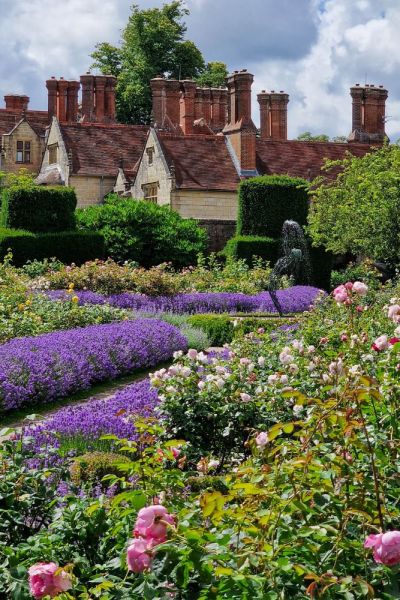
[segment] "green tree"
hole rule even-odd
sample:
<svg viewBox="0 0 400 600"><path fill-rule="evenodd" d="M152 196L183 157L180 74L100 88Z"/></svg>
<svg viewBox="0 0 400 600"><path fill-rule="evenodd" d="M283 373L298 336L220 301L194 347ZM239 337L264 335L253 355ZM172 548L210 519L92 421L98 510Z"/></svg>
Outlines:
<svg viewBox="0 0 400 600"><path fill-rule="evenodd" d="M329 140L329 136L325 134L313 135L308 131L301 133L297 138L297 140L302 141L319 141L328 142Z"/></svg>
<svg viewBox="0 0 400 600"><path fill-rule="evenodd" d="M385 145L382 149L371 151L360 159L349 155L343 161L327 161L325 168L340 172L334 182L328 182L320 178L314 181L313 195L309 215L309 232L316 246L322 246L336 254L350 253L384 261L393 266L400 264L400 147Z"/></svg>
<svg viewBox="0 0 400 600"><path fill-rule="evenodd" d="M197 83L202 86L209 87L217 87L224 86L228 71L225 63L216 61L214 62L208 62L203 72L197 79Z"/></svg>
<svg viewBox="0 0 400 600"><path fill-rule="evenodd" d="M98 69L104 74L111 73L117 77L116 100L118 118L120 122L131 123L149 123L151 111L151 98L150 79L161 74L179 79L198 78L204 73L211 72L217 81L214 67L206 66L201 52L192 41L184 39L186 28L183 18L189 13L183 0L174 0L161 8L139 9L138 5L133 5L128 23L123 32L121 46L117 47L105 42L97 44L95 50L91 55L94 60L92 67ZM223 63L209 63L213 65L223 65ZM218 66L217 71L222 69Z"/></svg>

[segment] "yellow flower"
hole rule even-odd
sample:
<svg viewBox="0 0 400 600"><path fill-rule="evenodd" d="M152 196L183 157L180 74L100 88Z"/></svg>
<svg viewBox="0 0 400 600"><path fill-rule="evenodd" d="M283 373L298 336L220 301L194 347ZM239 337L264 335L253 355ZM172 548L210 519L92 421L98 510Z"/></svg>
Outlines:
<svg viewBox="0 0 400 600"><path fill-rule="evenodd" d="M71 300L72 303L77 304L79 301L78 295L77 297L76 295L72 297Z"/></svg>
<svg viewBox="0 0 400 600"><path fill-rule="evenodd" d="M25 307L25 304L22 303L18 305L18 309L21 311L23 311Z"/></svg>

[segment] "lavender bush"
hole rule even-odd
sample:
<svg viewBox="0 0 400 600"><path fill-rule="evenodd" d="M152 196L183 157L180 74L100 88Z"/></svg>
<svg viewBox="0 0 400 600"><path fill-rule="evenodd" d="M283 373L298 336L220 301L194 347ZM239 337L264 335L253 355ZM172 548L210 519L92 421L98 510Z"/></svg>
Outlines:
<svg viewBox="0 0 400 600"><path fill-rule="evenodd" d="M135 419L152 416L154 408L158 401L157 391L150 386L149 377L128 386L110 398L93 400L74 406L68 406L57 411L48 419L39 425L32 426L27 432L29 448L33 450L38 457L30 461L30 467L49 466L62 459L61 454L77 451L81 453L94 450L106 449L106 444L98 439L105 434L113 434L120 438L135 439ZM57 453L51 452L50 449L58 449ZM42 461L45 456L45 465Z"/></svg>
<svg viewBox="0 0 400 600"><path fill-rule="evenodd" d="M99 325L46 334L40 336L16 339L0 346L0 401L3 411L12 410L24 404L47 402L88 388L97 382L112 379L135 370L152 367L170 358L174 351L187 348L187 341L177 328L167 323L151 319L138 319L114 324Z"/></svg>
<svg viewBox="0 0 400 600"><path fill-rule="evenodd" d="M115 307L147 312L170 312L180 314L252 312L262 312L277 313L268 291L253 296L240 293L192 293L178 294L174 296L165 296L151 297L139 294L127 293L105 296L88 291L75 292L81 303L101 304L107 303ZM320 292L318 288L307 286L296 286L276 292L284 313L294 313L306 311ZM66 297L66 293L62 291L51 291L49 296L55 299Z"/></svg>

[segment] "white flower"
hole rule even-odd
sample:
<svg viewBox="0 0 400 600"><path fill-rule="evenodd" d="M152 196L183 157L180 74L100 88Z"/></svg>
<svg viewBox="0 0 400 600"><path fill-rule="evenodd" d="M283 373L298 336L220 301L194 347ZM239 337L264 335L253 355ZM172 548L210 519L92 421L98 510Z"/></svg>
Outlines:
<svg viewBox="0 0 400 600"><path fill-rule="evenodd" d="M280 379L281 383L285 385L286 384L288 383L288 379L287 375L281 375Z"/></svg>
<svg viewBox="0 0 400 600"><path fill-rule="evenodd" d="M314 345L309 345L311 346L308 346L307 352L310 354L314 353L316 349Z"/></svg>
<svg viewBox="0 0 400 600"><path fill-rule="evenodd" d="M198 387L200 390L204 389L205 385L206 385L204 381L202 380L198 382Z"/></svg>
<svg viewBox="0 0 400 600"><path fill-rule="evenodd" d="M216 384L219 389L222 389L224 387L225 383L225 382L222 378L218 378L216 381Z"/></svg>
<svg viewBox="0 0 400 600"><path fill-rule="evenodd" d="M176 359L180 358L183 354L183 353L180 349L179 351L175 351L173 354L173 358Z"/></svg>
<svg viewBox="0 0 400 600"><path fill-rule="evenodd" d="M190 376L192 372L190 368L188 367L183 367L181 370L181 375L185 378L189 377Z"/></svg>
<svg viewBox="0 0 400 600"><path fill-rule="evenodd" d="M258 358L258 364L261 368L262 367L265 365L265 357L261 356L259 357Z"/></svg>
<svg viewBox="0 0 400 600"><path fill-rule="evenodd" d="M280 362L285 365L289 364L293 362L294 358L291 354L287 353L284 348L280 354L279 357Z"/></svg>
<svg viewBox="0 0 400 600"><path fill-rule="evenodd" d="M219 466L219 461L215 459L213 459L209 461L208 466L209 470L213 470Z"/></svg>
<svg viewBox="0 0 400 600"><path fill-rule="evenodd" d="M268 435L266 432L262 432L258 434L255 439L257 447L260 449L262 449L267 445L268 441Z"/></svg>
<svg viewBox="0 0 400 600"><path fill-rule="evenodd" d="M296 416L300 414L304 409L304 406L295 404L293 407L293 412Z"/></svg>
<svg viewBox="0 0 400 600"><path fill-rule="evenodd" d="M277 382L279 378L280 377L276 374L273 374L268 376L268 383L272 384Z"/></svg>
<svg viewBox="0 0 400 600"><path fill-rule="evenodd" d="M196 349L189 349L187 354L191 360L195 360L197 357L198 353Z"/></svg>
<svg viewBox="0 0 400 600"><path fill-rule="evenodd" d="M249 402L251 400L251 396L249 394L245 393L240 393L241 400L244 402Z"/></svg>
<svg viewBox="0 0 400 600"><path fill-rule="evenodd" d="M297 364L293 363L292 362L289 366L289 369L291 373L295 375L299 372L299 368Z"/></svg>

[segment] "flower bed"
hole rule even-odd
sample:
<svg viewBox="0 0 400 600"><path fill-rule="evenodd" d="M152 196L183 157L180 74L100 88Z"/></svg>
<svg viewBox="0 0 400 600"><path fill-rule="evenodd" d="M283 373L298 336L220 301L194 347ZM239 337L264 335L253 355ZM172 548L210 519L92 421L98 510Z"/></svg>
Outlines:
<svg viewBox="0 0 400 600"><path fill-rule="evenodd" d="M135 370L152 367L170 358L175 350L187 348L187 341L177 328L167 323L151 319L140 319L107 325L99 325L25 338L16 339L0 346L0 397L3 410L12 410L24 404L46 402L86 389L98 382L112 379Z"/></svg>
<svg viewBox="0 0 400 600"><path fill-rule="evenodd" d="M151 297L139 294L125 293L108 296L104 296L88 291L75 292L81 303L102 304L107 303L115 307L146 312L170 312L179 314L256 312L262 312L277 313L276 309L268 292L262 292L254 296L237 293L196 293L178 294L174 296L167 296ZM318 288L307 286L295 286L290 288L277 291L277 297L284 313L296 313L308 310L310 306L320 292ZM48 292L53 299L60 299L67 298L67 293L57 290Z"/></svg>
<svg viewBox="0 0 400 600"><path fill-rule="evenodd" d="M69 452L76 453L104 449L105 444L98 439L105 434L112 434L120 438L135 439L135 419L152 416L154 408L158 401L157 391L149 385L151 381L147 378L141 381L131 384L110 398L90 400L78 405L65 407L57 411L43 423L30 427L28 431L29 439L28 447L37 455L44 453L44 458L38 458L30 461L30 467L50 466L57 462L61 455L57 456L49 449L58 449L62 455Z"/></svg>

